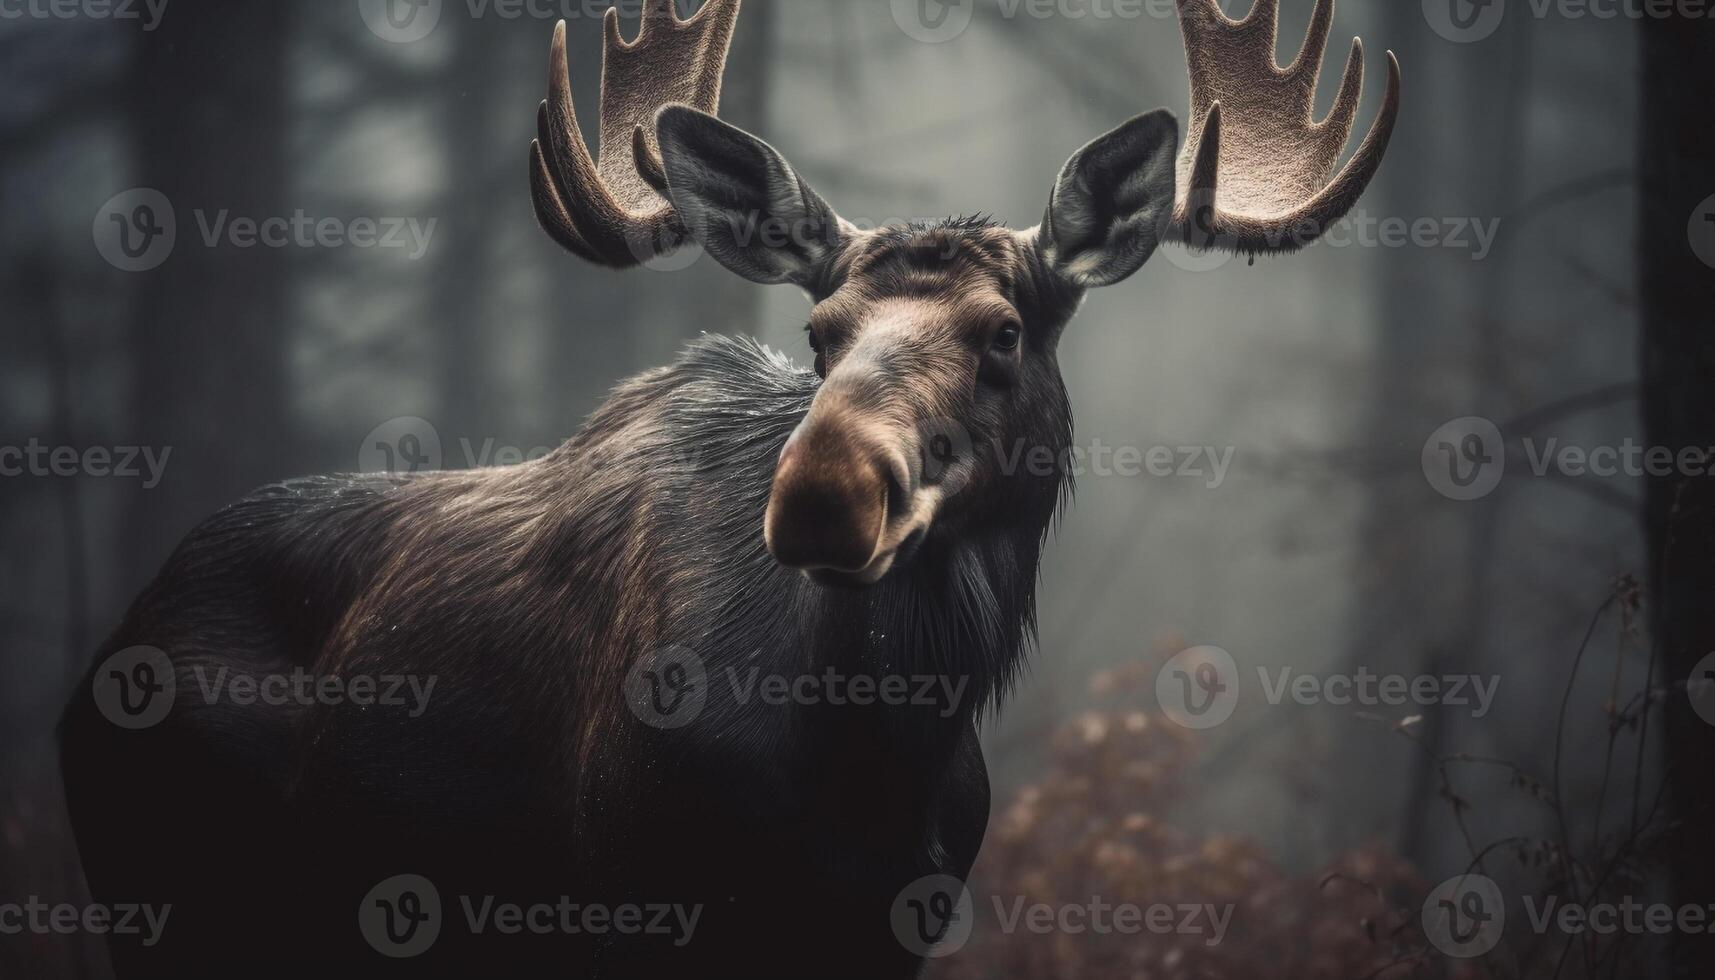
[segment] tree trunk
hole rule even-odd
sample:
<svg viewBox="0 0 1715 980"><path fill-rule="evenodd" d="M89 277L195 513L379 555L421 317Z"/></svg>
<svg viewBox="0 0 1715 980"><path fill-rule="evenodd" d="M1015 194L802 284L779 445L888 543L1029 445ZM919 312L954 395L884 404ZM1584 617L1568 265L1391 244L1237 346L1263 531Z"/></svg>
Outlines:
<svg viewBox="0 0 1715 980"><path fill-rule="evenodd" d="M139 274L138 302L130 341L136 367L131 398L137 443L171 451L161 488L138 496L125 535L126 582L138 587L153 574L177 540L209 513L263 483L292 475L300 459L284 384L285 322L291 257L278 249L205 242L203 228L225 210L229 219L291 218L285 198L285 113L288 30L294 3L238 3L231 0L177 0L156 31L142 35L131 71L127 114L136 154L136 184L165 194L177 219L177 244L162 266Z"/></svg>
<svg viewBox="0 0 1715 980"><path fill-rule="evenodd" d="M1715 193L1715 130L1708 121L1707 96L1715 84L1715 21L1677 17L1643 19L1643 93L1640 165L1642 193L1639 273L1643 308L1642 368L1648 445L1707 449L1715 435L1715 271L1691 249L1687 227L1707 219L1712 207L1701 203ZM1668 682L1684 681L1715 647L1715 482L1705 476L1678 475L1651 480L1646 514L1651 546L1656 644ZM1715 780L1715 727L1701 719L1686 696L1670 697L1666 711L1666 756L1671 812L1677 824L1665 850L1677 904L1704 907L1715 901ZM1687 977L1715 962L1715 935L1677 935L1674 976Z"/></svg>

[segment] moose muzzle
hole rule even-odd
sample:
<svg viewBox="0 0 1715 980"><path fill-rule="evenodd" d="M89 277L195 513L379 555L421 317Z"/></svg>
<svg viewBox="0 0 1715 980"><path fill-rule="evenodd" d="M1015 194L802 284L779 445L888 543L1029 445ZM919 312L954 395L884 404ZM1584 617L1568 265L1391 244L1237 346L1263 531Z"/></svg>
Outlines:
<svg viewBox="0 0 1715 980"><path fill-rule="evenodd" d="M823 584L870 585L880 580L893 567L902 543L913 537L915 476L903 452L894 447L885 427L867 423L855 413L818 404L785 445L779 461L766 514L765 539L770 552L784 566L804 571Z"/></svg>

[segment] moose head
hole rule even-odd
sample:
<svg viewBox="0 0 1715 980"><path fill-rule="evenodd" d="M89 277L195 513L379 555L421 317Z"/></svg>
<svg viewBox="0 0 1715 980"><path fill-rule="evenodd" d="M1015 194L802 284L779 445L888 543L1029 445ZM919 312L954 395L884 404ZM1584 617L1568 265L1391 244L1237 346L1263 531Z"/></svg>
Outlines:
<svg viewBox="0 0 1715 980"><path fill-rule="evenodd" d="M1088 290L1127 280L1166 243L1256 255L1301 249L1348 212L1377 172L1399 111L1399 66L1390 52L1385 104L1353 158L1334 173L1357 116L1364 74L1363 47L1356 38L1331 112L1318 122L1312 108L1334 12L1334 0L1316 0L1307 41L1290 67L1275 65L1279 0L1258 0L1242 22L1229 19L1214 0L1176 0L1191 78L1191 120L1183 151L1175 116L1159 109L1134 118L1075 152L1051 187L1042 224L1019 232L973 218L863 230L844 219L769 144L716 118L721 82L741 0L709 0L691 20L679 19L670 0L650 0L635 41L623 40L615 10L607 17L598 161L592 157L577 124L567 68L565 22L553 32L549 97L541 107L531 164L534 201L541 224L561 245L588 261L615 268L636 267L692 239L727 269L755 283L797 285L814 303L806 332L821 383L810 409L781 452L762 531L774 558L822 583L865 586L907 563L926 543L1003 526L1047 527L1064 481L1006 464L1010 454L982 447L1040 446L1057 458L1070 443L1070 409L1056 359L1058 340Z"/></svg>

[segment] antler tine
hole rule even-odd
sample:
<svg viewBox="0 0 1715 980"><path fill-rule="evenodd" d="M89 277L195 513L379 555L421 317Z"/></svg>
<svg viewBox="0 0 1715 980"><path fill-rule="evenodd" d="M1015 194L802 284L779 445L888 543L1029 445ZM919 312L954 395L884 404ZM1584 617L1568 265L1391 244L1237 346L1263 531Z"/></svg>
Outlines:
<svg viewBox="0 0 1715 980"><path fill-rule="evenodd" d="M1278 40L1278 14L1279 0L1254 0L1253 8L1239 25L1248 32L1257 32L1266 41L1268 48L1272 52Z"/></svg>
<svg viewBox="0 0 1715 980"><path fill-rule="evenodd" d="M1327 117L1321 122L1316 124L1316 128L1328 134L1330 140L1337 138L1343 147L1348 138L1360 107L1366 67L1364 47L1360 38L1354 38L1337 95Z"/></svg>
<svg viewBox="0 0 1715 980"><path fill-rule="evenodd" d="M1332 28L1334 7L1333 0L1316 0L1305 41L1298 55L1287 69L1288 73L1296 76L1307 74L1310 87L1313 92L1319 78Z"/></svg>
<svg viewBox="0 0 1715 980"><path fill-rule="evenodd" d="M1315 92L1334 16L1335 0L1317 0L1304 47L1288 68L1278 67L1274 53L1278 32L1278 0L1257 0L1243 22L1227 18L1216 0L1177 0L1191 81L1191 114L1187 141L1179 161L1179 199L1171 234L1192 245L1251 253L1292 251L1311 243L1351 209L1378 169L1398 116L1400 75L1397 60L1389 53L1388 89L1382 109L1358 153L1330 180L1349 138L1361 101L1365 57L1361 41L1355 40L1333 108L1322 122L1314 119Z"/></svg>
<svg viewBox="0 0 1715 980"><path fill-rule="evenodd" d="M666 178L653 131L654 115L664 106L680 102L712 114L717 112L726 61L742 0L708 0L694 17L681 21L671 0L646 0L637 37L629 42L622 37L617 9L609 9L605 18L599 155L593 157L578 125L569 76L565 21L556 24L550 54L549 96L538 113L539 138L531 147L531 180L538 218L550 235L575 254L598 264L625 268L672 250L685 238L684 230L665 194Z"/></svg>

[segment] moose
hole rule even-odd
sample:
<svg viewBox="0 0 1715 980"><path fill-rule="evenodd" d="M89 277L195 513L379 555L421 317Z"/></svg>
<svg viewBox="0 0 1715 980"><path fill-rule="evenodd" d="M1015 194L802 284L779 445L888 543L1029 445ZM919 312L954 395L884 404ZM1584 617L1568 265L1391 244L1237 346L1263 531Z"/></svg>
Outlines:
<svg viewBox="0 0 1715 980"><path fill-rule="evenodd" d="M209 519L181 544L105 644L62 720L63 776L89 884L100 902L172 906L159 936L111 939L121 977L268 976L338 965L363 976L468 976L493 965L581 977L912 978L959 915L941 882L964 882L985 836L990 797L977 726L1004 700L1034 639L1034 590L1047 531L1070 490L1063 474L1009 470L989 447L1022 443L1061 453L1071 445L1071 413L1055 350L1087 291L1127 280L1164 244L1266 255L1299 249L1348 212L1379 168L1399 111L1399 66L1390 53L1385 101L1365 139L1336 173L1359 108L1365 60L1356 40L1330 113L1318 122L1312 108L1335 2L1316 0L1306 44L1290 67L1276 65L1277 0L1258 0L1245 20L1229 19L1215 0L1176 0L1192 84L1188 139L1165 109L1138 116L1077 151L1054 182L1041 225L1018 232L975 217L861 229L838 215L770 145L716 117L740 0L710 0L690 19L656 0L630 42L607 16L597 158L580 134L569 80L564 21L552 33L549 85L529 159L534 206L545 232L577 257L615 270L639 266L690 242L752 283L794 285L810 296L809 369L748 339L703 338L670 365L622 383L570 441L547 457L503 469L303 479L266 488ZM763 698L730 681L755 676L849 679L853 697ZM351 692L347 699L207 697L212 677L233 691L299 675ZM422 704L356 698L359 682L392 676L421 680ZM894 677L941 678L897 698L872 697Z"/></svg>

